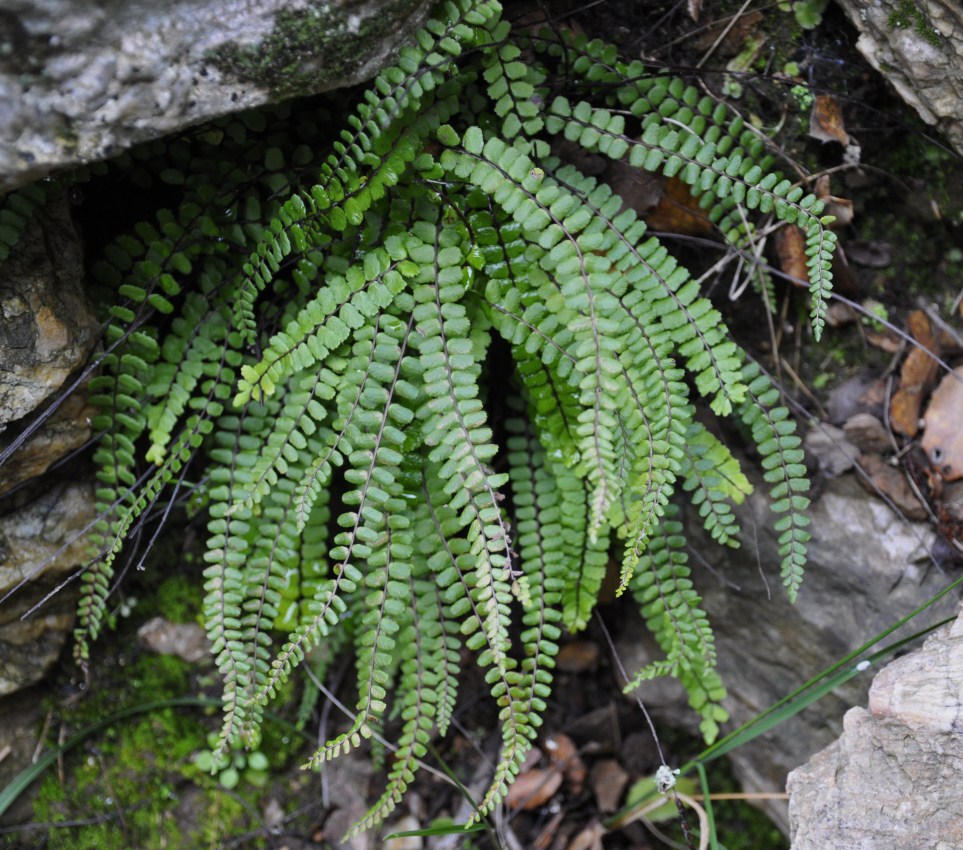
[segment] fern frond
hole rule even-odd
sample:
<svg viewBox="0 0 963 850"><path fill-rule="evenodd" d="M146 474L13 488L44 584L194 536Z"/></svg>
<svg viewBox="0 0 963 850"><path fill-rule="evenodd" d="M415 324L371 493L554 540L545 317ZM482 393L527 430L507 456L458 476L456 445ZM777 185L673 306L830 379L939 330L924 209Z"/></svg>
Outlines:
<svg viewBox="0 0 963 850"><path fill-rule="evenodd" d="M786 408L778 405L781 395L755 361L749 361L743 369L748 385L748 399L738 412L744 423L752 429L753 438L761 455L765 481L770 484L771 511L784 515L775 522L774 528L780 534L778 541L781 564L781 577L789 599L794 602L802 581L807 550L809 518L803 513L811 503L806 495L810 487L804 463L804 455L794 422Z"/></svg>
<svg viewBox="0 0 963 850"><path fill-rule="evenodd" d="M439 609L427 571L420 578L410 577L408 599L411 612L410 624L399 637L399 645L405 648L397 697L400 701L400 713L404 723L393 758L386 788L379 799L358 822L353 825L348 835L356 834L383 822L394 810L414 777L420 759L424 757L437 714L439 697L438 686L444 674L445 635L439 619Z"/></svg>
<svg viewBox="0 0 963 850"><path fill-rule="evenodd" d="M831 289L831 261L836 239L821 217L823 203L773 172L765 173L760 165L739 155L717 155L716 145L703 139L686 125L680 131L677 118L667 125L654 120L646 125L639 140L626 136L623 118L583 101L573 105L560 95L552 103L546 127L550 132L563 132L588 150L595 150L614 159L621 159L628 152L630 164L648 171L658 171L669 177L677 177L702 195L708 193L715 199L723 200L731 195L748 209L774 213L780 220L801 225L805 233L813 305L812 312L814 336L818 341L824 324L825 302ZM684 97L687 90L677 81Z"/></svg>
<svg viewBox="0 0 963 850"><path fill-rule="evenodd" d="M0 199L0 265L4 262L19 242L29 223L37 211L47 201L48 195L41 183L33 183L7 194Z"/></svg>
<svg viewBox="0 0 963 850"><path fill-rule="evenodd" d="M687 432L684 447L685 460L681 472L684 479L683 489L691 494L691 504L698 509L706 531L719 543L736 547L740 544L737 538L739 530L730 503L741 504L745 497L752 492L751 484L742 472L738 462L724 445L700 423L693 423Z"/></svg>
<svg viewBox="0 0 963 850"><path fill-rule="evenodd" d="M709 743L718 736L719 724L729 718L721 705L725 690L715 669L716 657L714 638L705 614L700 608L701 600L690 582L681 524L674 519L678 512L676 506L668 506L665 518L651 537L647 553L640 559L638 572L630 584L632 593L638 601L649 628L666 655L666 660L646 665L626 686L626 691L633 690L646 680L665 675L675 675L688 691L690 704L701 716L700 732Z"/></svg>
<svg viewBox="0 0 963 850"><path fill-rule="evenodd" d="M401 726L384 793L354 829L372 828L390 814L411 782L433 728L445 735L453 721L464 653L478 662L498 710L502 749L477 817L492 811L521 767L546 711L561 631L586 628L610 565L610 543L621 545L621 588L629 587L664 653L635 679L674 674L684 685L710 739L724 719L712 632L690 579L674 500L689 495L714 539L733 545L737 530L731 506L751 489L732 454L699 418L690 392L700 393L717 416L738 415L752 430L778 517L783 580L791 597L797 593L805 552L806 483L798 437L777 393L732 339L721 315L687 272L609 186L559 159L573 146L683 180L727 242L744 252L756 237L759 212L799 226L806 233L816 336L823 323L833 245L819 202L773 172L764 142L741 118L684 82L619 58L614 47L579 36L514 31L495 0L454 0L376 78L334 140L323 137L327 116L312 102L226 118L179 141L151 144L122 162L139 185L161 180L180 201L109 244L94 270L110 299L104 370L92 385L99 412L97 557L84 573L77 652L81 660L103 621L117 555L169 491L193 487L193 503L208 509L204 615L224 693L221 747L256 744L266 705L314 650L355 651L356 713L308 762L317 765ZM0 213L0 252L16 222Z"/></svg>
<svg viewBox="0 0 963 850"><path fill-rule="evenodd" d="M564 583L571 554L565 549L557 483L551 472L551 467L530 425L524 419L506 422L507 429L516 435L507 442L521 568L533 590L532 603L522 616L524 629L520 638L526 654L520 666L524 675L518 685L528 693L524 698L537 727L550 695L562 617L561 602Z"/></svg>

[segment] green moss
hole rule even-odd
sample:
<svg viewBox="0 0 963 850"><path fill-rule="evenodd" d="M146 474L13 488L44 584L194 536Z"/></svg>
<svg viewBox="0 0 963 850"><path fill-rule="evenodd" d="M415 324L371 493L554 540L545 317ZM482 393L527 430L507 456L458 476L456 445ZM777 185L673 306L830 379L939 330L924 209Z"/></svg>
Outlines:
<svg viewBox="0 0 963 850"><path fill-rule="evenodd" d="M35 805L35 819L52 825L44 845L53 850L107 850L129 848L173 848L194 846L182 833L174 813L176 799L174 789L188 766L191 753L203 743L204 730L197 717L171 708L149 714L137 721L112 727L81 750L73 753L65 761L65 774L62 782L56 772L49 772L43 780ZM100 823L86 823L79 827L71 823L101 819Z"/></svg>
<svg viewBox="0 0 963 850"><path fill-rule="evenodd" d="M315 0L304 9L278 11L272 32L256 44L224 45L205 57L218 69L243 81L269 88L277 99L312 93L321 89L324 84L349 76L358 69L362 59L372 54L376 47L417 4L417 0L398 0L386 6L380 14L363 19L360 23L339 5Z"/></svg>
<svg viewBox="0 0 963 850"><path fill-rule="evenodd" d="M210 721L200 710L188 708L166 708L124 720L96 734L64 756L62 775L53 769L43 777L34 802L34 821L50 826L0 838L0 847L60 850L151 850L222 846L224 839L257 828L252 819L257 788L238 788L239 800L219 789L214 778L199 771L194 763L195 754L207 747ZM123 706L186 695L192 686L192 669L178 658L143 655L123 667L119 659L110 683L97 682L89 695L61 718L71 732L81 729ZM274 771L284 765L279 757L268 766ZM263 846L252 840L245 842L244 847Z"/></svg>
<svg viewBox="0 0 963 850"><path fill-rule="evenodd" d="M943 41L939 33L930 23L920 8L914 0L900 0L897 6L890 14L887 21L888 25L891 29L904 29L911 28L927 42L936 47L943 47Z"/></svg>
<svg viewBox="0 0 963 850"><path fill-rule="evenodd" d="M201 594L198 584L185 575L177 575L166 579L159 587L156 592L156 602L159 613L169 621L175 623L190 623L195 622L200 612L200 604Z"/></svg>

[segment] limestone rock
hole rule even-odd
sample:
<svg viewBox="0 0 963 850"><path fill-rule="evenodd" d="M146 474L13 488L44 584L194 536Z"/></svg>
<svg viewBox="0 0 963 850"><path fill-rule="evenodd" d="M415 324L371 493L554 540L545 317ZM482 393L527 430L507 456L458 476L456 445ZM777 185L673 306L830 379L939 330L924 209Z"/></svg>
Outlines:
<svg viewBox="0 0 963 850"><path fill-rule="evenodd" d="M153 652L163 655L174 655L189 663L196 663L209 656L210 645L203 629L195 623L173 623L161 617L154 617L143 624L138 630L138 638Z"/></svg>
<svg viewBox="0 0 963 850"><path fill-rule="evenodd" d="M890 81L904 100L915 109L926 122L939 128L958 151L963 152L963 120L959 106L963 93L963 8L953 0L840 0L840 4L860 32L857 47L870 64Z"/></svg>
<svg viewBox="0 0 963 850"><path fill-rule="evenodd" d="M963 774L963 616L928 639L920 650L896 660L879 673L870 689L868 709L854 708L845 715L843 736L789 776L790 814L794 850L864 850L952 850L963 846L963 797L960 793L960 778Z"/></svg>
<svg viewBox="0 0 963 850"><path fill-rule="evenodd" d="M57 168L103 159L139 141L157 137L232 111L356 83L371 77L423 21L431 4L425 0L183 0L171 4L136 0L106 5L96 0L6 0L0 13L0 192L29 181Z"/></svg>
<svg viewBox="0 0 963 850"><path fill-rule="evenodd" d="M79 237L71 220L66 200L62 197L51 201L31 221L13 253L0 268L0 433L11 423L21 419L52 397L68 377L86 361L96 338L97 325L84 296L82 256Z"/></svg>
<svg viewBox="0 0 963 850"><path fill-rule="evenodd" d="M719 670L729 694L725 704L733 719L725 731L749 720L941 590L948 582L947 576L928 559L934 533L924 524L908 522L895 514L881 500L864 492L851 474L829 481L810 510L812 540L805 578L796 605L789 604L778 578L778 536L772 530L765 485L755 480L756 492L736 511L742 526L740 550L723 549L697 531L699 522L696 510L688 511L693 577L716 635ZM841 731L844 712L865 700L870 672L856 678L784 724L730 754L734 770L747 791L782 793L789 772L832 741ZM644 683L638 693L660 721L679 725L682 720L697 726L678 685L669 679ZM661 654L642 627L624 634L617 648L630 674ZM775 822L788 832L788 813L784 801L770 801L764 806ZM945 598L931 617L952 615L957 601Z"/></svg>
<svg viewBox="0 0 963 850"><path fill-rule="evenodd" d="M38 681L56 661L73 624L76 595L68 591L59 592L36 612L25 619L21 616L63 582L67 575L85 560L86 541L84 533L93 516L93 497L91 484L63 482L24 507L0 516L0 598L28 579L25 584L0 606L0 696L14 692Z"/></svg>
<svg viewBox="0 0 963 850"><path fill-rule="evenodd" d="M838 476L852 469L859 452L849 440L843 430L827 423L819 423L807 431L804 438L804 446L807 454L818 462L819 468L824 474L834 477Z"/></svg>
<svg viewBox="0 0 963 850"><path fill-rule="evenodd" d="M93 516L93 485L63 475L11 495L13 488L46 472L53 463L85 442L90 432L83 392L71 397L0 469L0 528L0 599L23 581L27 582L0 605L0 696L37 682L56 660L73 624L75 594L62 592L25 620L21 617L85 560L85 531ZM83 293L83 269L79 238L73 227L65 198L53 198L31 222L10 258L0 267L0 429L0 449L6 448L27 422L58 395L66 380L85 363L97 337L97 326Z"/></svg>

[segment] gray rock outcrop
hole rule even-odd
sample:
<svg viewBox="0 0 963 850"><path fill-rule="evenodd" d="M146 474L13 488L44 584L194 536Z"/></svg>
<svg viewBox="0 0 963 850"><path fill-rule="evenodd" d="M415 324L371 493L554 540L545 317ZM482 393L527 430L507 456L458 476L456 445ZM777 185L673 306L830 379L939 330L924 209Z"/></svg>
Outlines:
<svg viewBox="0 0 963 850"><path fill-rule="evenodd" d="M56 660L73 624L74 595L68 592L53 599L32 617L21 617L85 560L84 530L93 517L93 484L61 475L38 486L34 483L56 462L84 443L91 436L84 392L73 394L0 468L0 599L12 593L0 606L0 695L11 693L38 681ZM97 324L83 294L82 253L65 198L53 198L30 222L12 256L0 268L0 442L0 450L5 449L22 429L59 394L68 378L84 365L97 339Z"/></svg>
<svg viewBox="0 0 963 850"><path fill-rule="evenodd" d="M853 708L846 714L842 736L789 776L790 814L794 850L955 850L963 846L963 795L960 791L963 768L963 616L927 639L922 648L889 664L876 677L869 692L868 709Z"/></svg>
<svg viewBox="0 0 963 850"><path fill-rule="evenodd" d="M838 0L860 33L856 46L869 63L891 82L905 102L914 108L927 123L936 126L959 152L963 153L963 113L959 110L963 97L963 7L951 0Z"/></svg>
<svg viewBox="0 0 963 850"><path fill-rule="evenodd" d="M105 3L94 0L8 0L0 11L0 193L58 168L104 159L138 142L164 135L228 112L360 82L376 73L425 17L431 4L423 0L179 0L165 4L140 0Z"/></svg>
<svg viewBox="0 0 963 850"><path fill-rule="evenodd" d="M925 524L906 522L879 499L863 491L852 473L830 482L810 510L812 539L805 578L796 605L790 605L777 578L778 550L764 484L736 511L742 525L740 550L722 549L695 531L700 521L690 510L693 577L716 635L719 670L729 694L725 704L733 719L727 730L748 721L942 590L952 579L928 557L934 534ZM762 737L729 755L745 791L782 793L788 773L839 736L845 711L864 702L871 672L864 673ZM692 716L678 683L658 680L644 684L639 693L656 716L675 725ZM630 672L660 655L641 626L619 642L618 651ZM959 596L942 600L927 613L926 623L951 615L955 611ZM787 832L789 825L786 803L773 800L765 803L766 812ZM922 623L913 623L909 630L918 630Z"/></svg>
<svg viewBox="0 0 963 850"><path fill-rule="evenodd" d="M0 696L13 693L39 681L56 662L74 623L76 595L68 591L57 593L38 610L24 618L25 614L59 586L86 558L85 528L93 519L93 496L91 483L64 483L49 489L39 498L20 509L0 518L0 597L12 594L0 607Z"/></svg>
<svg viewBox="0 0 963 850"><path fill-rule="evenodd" d="M46 401L87 358L97 334L97 324L86 303L80 239L71 219L66 199L61 196L37 211L11 255L0 267L0 435L12 423L22 419Z"/></svg>

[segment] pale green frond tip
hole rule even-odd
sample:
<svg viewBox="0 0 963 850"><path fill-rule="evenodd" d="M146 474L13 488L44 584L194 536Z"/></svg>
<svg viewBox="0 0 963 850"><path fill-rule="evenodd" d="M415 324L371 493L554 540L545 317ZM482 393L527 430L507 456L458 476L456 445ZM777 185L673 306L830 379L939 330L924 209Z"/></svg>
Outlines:
<svg viewBox="0 0 963 850"><path fill-rule="evenodd" d="M305 103L218 121L216 131L169 142L163 160L144 159L180 200L109 244L92 267L98 283L117 300L108 308L102 373L90 382L97 431L98 519L91 535L94 561L81 577L76 657L86 665L90 643L104 626L117 556L163 510L170 493L191 492L191 513L207 516L203 618L221 680L224 708L219 751L257 742L264 713L302 667L337 651L354 659L352 718L307 759L315 767L385 734L397 744L383 792L354 830L376 828L402 800L433 737L451 729L466 655L481 668L499 714L500 754L475 819L499 805L539 733L563 636L587 628L609 575L620 569L620 592L630 592L663 654L636 674L630 687L661 675L681 681L707 741L716 738L727 719L712 629L688 563L683 518L700 523L718 544L739 544L738 507L752 491L750 477L707 413L740 418L756 447L775 519L781 581L793 600L802 582L808 537L808 486L801 442L777 388L731 337L722 315L691 276L610 188L552 153L568 145L688 184L725 242L742 252L755 236L756 216L771 214L805 233L813 334L820 335L831 291L834 238L820 202L774 172L765 149L738 117L686 82L618 58L615 48L571 33L535 39L514 31L495 0L454 0L372 82L333 141L324 132L331 122ZM0 261L10 252L44 194L29 188L4 199L0 211Z"/></svg>

